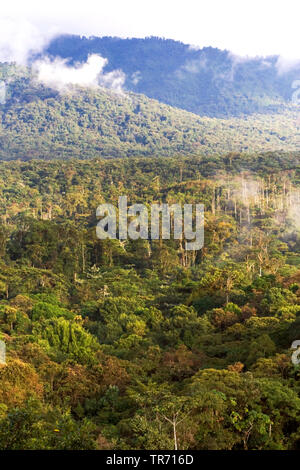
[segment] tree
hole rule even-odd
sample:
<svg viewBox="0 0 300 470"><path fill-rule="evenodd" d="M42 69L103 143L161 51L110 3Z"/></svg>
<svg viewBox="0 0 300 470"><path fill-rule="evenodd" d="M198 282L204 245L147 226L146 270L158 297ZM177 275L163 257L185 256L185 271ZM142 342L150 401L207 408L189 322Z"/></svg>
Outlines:
<svg viewBox="0 0 300 470"><path fill-rule="evenodd" d="M162 420L169 424L172 430L174 450L178 450L180 439L178 436L178 431L180 424L185 422L192 411L194 404L189 397L175 395L166 384L160 385L150 382L146 385L139 383L137 389L130 389L130 397L136 401L138 405L144 409L145 415L150 417L150 420L156 420L159 426L160 426Z"/></svg>

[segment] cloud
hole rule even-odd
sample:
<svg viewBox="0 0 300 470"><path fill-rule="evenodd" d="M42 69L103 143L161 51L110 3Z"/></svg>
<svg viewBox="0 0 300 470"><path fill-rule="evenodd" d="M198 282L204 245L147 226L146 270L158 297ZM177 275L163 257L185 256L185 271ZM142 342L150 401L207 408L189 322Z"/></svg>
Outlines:
<svg viewBox="0 0 300 470"><path fill-rule="evenodd" d="M72 67L67 64L67 61L60 58L51 59L47 57L38 60L31 64L34 71L36 72L38 80L53 88L57 89L61 91L71 85L76 85L90 87L99 85L113 90L120 91L123 87L125 80L125 75L121 70L117 70L106 73L103 70L109 61L99 55L94 54L89 56L87 62L83 64L78 64ZM35 54L41 54L47 45L58 33L57 27L50 26L44 28L38 27L23 17L18 18L4 17L0 19L0 62L14 62L20 65L24 66L28 65Z"/></svg>
<svg viewBox="0 0 300 470"><path fill-rule="evenodd" d="M185 65L183 67L182 65L182 70L193 74L198 73L201 71L206 69L207 67L207 59L205 55L204 55L198 59L191 60L187 61Z"/></svg>
<svg viewBox="0 0 300 470"><path fill-rule="evenodd" d="M46 57L33 63L33 69L37 75L37 79L50 87L63 91L71 85L76 85L86 87L92 87L101 86L118 91L121 91L125 81L125 74L120 70L104 73L104 67L108 64L108 60L96 54L92 54L88 58L86 63L71 66L67 64L67 59L56 58L52 60Z"/></svg>
<svg viewBox="0 0 300 470"><path fill-rule="evenodd" d="M300 69L300 59L287 58L279 56L277 61L276 64L276 68L279 75L282 75L286 73L290 72L293 70Z"/></svg>
<svg viewBox="0 0 300 470"><path fill-rule="evenodd" d="M142 78L141 72L139 71L134 72L131 76L131 81L135 86L139 83Z"/></svg>
<svg viewBox="0 0 300 470"><path fill-rule="evenodd" d="M300 68L300 60L291 59L287 59L280 56L270 56L266 57L262 56L257 56L253 57L249 56L241 56L228 51L220 51L221 54L227 53L226 59L224 55L221 60L212 58L213 59L208 59L205 54L205 49L196 48L196 46L191 46L189 50L199 54L199 58L189 59L176 71L177 77L183 79L189 78L189 74L201 74L208 71L211 75L211 80L216 81L221 80L227 82L234 82L236 74L244 64L254 65L256 70L268 70L268 69L276 75L282 75L289 72L294 69Z"/></svg>
<svg viewBox="0 0 300 470"><path fill-rule="evenodd" d="M99 85L110 89L115 91L120 92L123 90L124 82L125 84L126 77L125 73L121 70L115 70L108 73L101 73L98 78L99 80Z"/></svg>
<svg viewBox="0 0 300 470"><path fill-rule="evenodd" d="M199 49L192 45L193 49L189 48L190 52L191 50L195 51L199 51L199 57L195 59L190 59L186 60L184 64L177 69L175 73L177 77L178 78L182 80L186 79L190 74L198 74L202 72L207 70L208 61L206 56L202 49Z"/></svg>
<svg viewBox="0 0 300 470"><path fill-rule="evenodd" d="M6 86L5 82L1 81L0 82L0 103L1 105L5 104L6 98Z"/></svg>
<svg viewBox="0 0 300 470"><path fill-rule="evenodd" d="M7 18L0 18L0 62L15 62L21 65L26 65L29 59L31 54L41 52L46 45L56 34L54 28L52 28L43 31L25 19L14 19L6 17Z"/></svg>
<svg viewBox="0 0 300 470"><path fill-rule="evenodd" d="M299 6L295 0L276 1L248 0L243 1L231 0L212 0L208 2L188 0L183 4L178 0L154 0L141 2L141 0L84 0L44 0L10 0L1 2L0 16L27 18L42 32L47 31L54 25L58 33L78 34L89 36L110 36L133 37L158 36L177 40L200 47L210 46L230 50L239 55L260 56L275 55L300 59L299 42Z"/></svg>

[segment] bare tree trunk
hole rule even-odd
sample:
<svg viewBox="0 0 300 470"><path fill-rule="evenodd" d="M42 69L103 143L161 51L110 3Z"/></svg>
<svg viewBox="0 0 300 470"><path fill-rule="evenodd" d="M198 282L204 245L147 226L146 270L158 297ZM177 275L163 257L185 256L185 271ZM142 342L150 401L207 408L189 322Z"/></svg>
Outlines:
<svg viewBox="0 0 300 470"><path fill-rule="evenodd" d="M173 427L174 443L174 450L178 450L177 440L176 425L176 418L174 418L173 421Z"/></svg>

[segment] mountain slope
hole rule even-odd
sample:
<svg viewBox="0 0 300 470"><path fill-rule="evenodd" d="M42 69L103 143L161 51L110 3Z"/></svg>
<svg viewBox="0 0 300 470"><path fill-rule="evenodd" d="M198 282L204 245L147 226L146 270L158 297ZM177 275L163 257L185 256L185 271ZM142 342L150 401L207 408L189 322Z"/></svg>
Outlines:
<svg viewBox="0 0 300 470"><path fill-rule="evenodd" d="M7 83L7 98L5 104L0 105L0 156L1 160L37 158L45 159L79 157L84 159L95 157L122 157L135 155L143 156L154 155L161 156L222 153L232 151L244 152L277 150L292 151L299 148L299 124L297 128L297 114L292 110L287 110L284 115L254 116L243 119L221 120L201 117L151 100L142 95L117 93L101 88L74 88L65 93L60 93L44 86L33 79L29 72L1 66L0 71L0 79L4 78Z"/></svg>
<svg viewBox="0 0 300 470"><path fill-rule="evenodd" d="M124 39L108 37L98 38L99 37L61 36L52 41L44 52L49 56L68 58L72 62L84 62L90 53L97 53L108 59L107 71L121 69L126 75L125 88L136 93L141 93L165 103L202 115L217 117L239 116L245 114L282 112L288 102L291 102L293 91L292 87L293 81L300 78L300 66L293 70L285 70L284 65L278 61L278 57L244 59L225 51L210 47L198 49L176 41L153 37L144 39Z"/></svg>

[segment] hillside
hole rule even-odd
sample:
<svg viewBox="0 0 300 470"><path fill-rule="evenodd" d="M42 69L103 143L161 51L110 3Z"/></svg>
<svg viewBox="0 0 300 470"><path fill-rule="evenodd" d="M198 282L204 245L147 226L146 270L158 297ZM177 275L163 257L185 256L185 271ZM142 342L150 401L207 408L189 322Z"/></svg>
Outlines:
<svg viewBox="0 0 300 470"><path fill-rule="evenodd" d="M125 89L137 93L142 93L149 97L203 116L223 117L247 115L255 113L270 114L281 112L291 100L293 91L292 83L300 77L300 67L290 70L285 68L277 56L248 59L235 56L229 52L210 47L200 49L175 41L153 37L144 39L123 39L112 37L100 37L60 36L52 41L43 53L51 56L67 58L71 62L85 62L89 54L96 53L108 59L107 71L121 69L126 75Z"/></svg>
<svg viewBox="0 0 300 470"><path fill-rule="evenodd" d="M207 154L222 153L232 151L240 152L267 151L293 151L299 148L299 127L296 110L286 109L283 114L253 115L244 119L232 118L228 120L203 117L165 105L142 95L119 93L103 88L73 88L63 93L47 88L36 80L29 70L16 69L12 66L2 65L0 69L0 77L6 84L6 102L0 106L0 160L40 158L45 159L57 158L62 159L77 157L84 159L96 157L161 156Z"/></svg>

